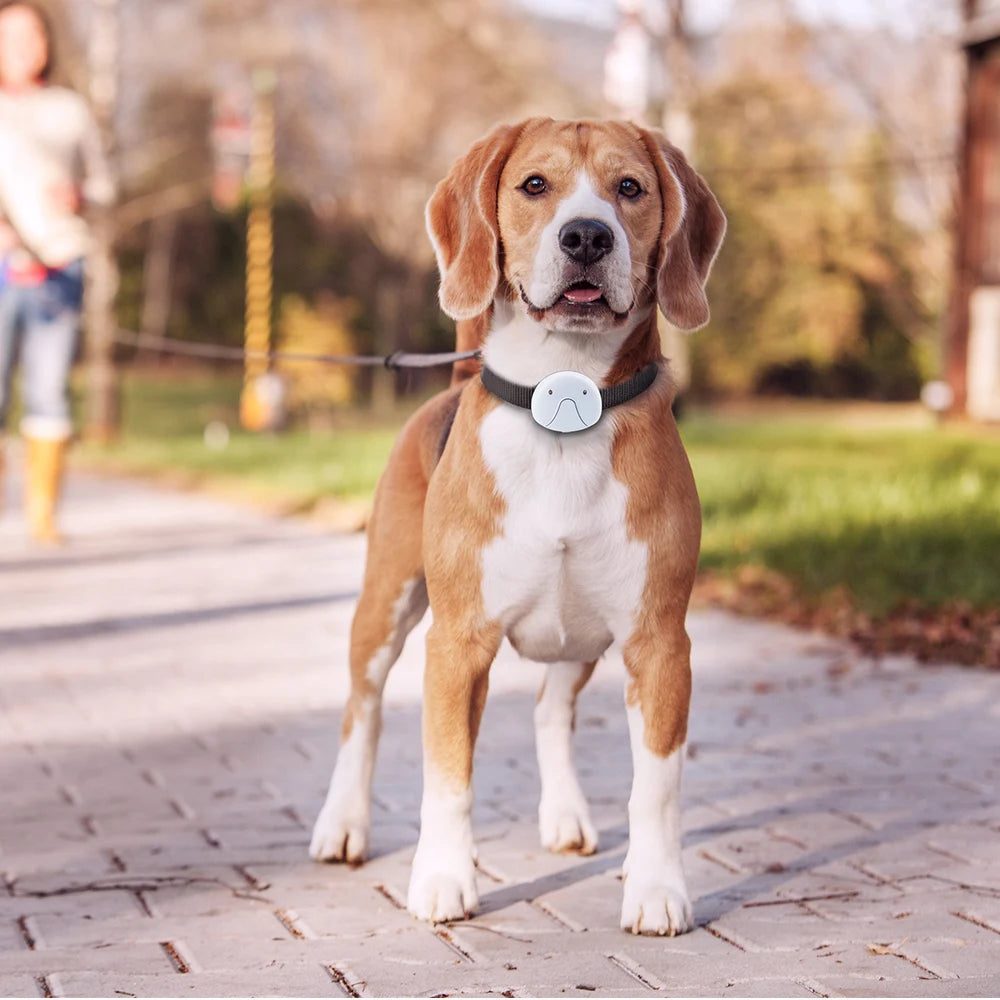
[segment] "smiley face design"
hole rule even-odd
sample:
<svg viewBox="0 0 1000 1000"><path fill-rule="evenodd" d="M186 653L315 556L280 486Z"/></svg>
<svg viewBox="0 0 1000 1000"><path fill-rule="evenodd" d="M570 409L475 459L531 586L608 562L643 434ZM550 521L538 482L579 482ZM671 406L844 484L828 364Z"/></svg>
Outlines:
<svg viewBox="0 0 1000 1000"><path fill-rule="evenodd" d="M531 412L534 420L541 426L553 431L568 433L587 429L599 421L603 408L599 389L595 382L582 373L568 370L552 373L538 383L531 397Z"/></svg>

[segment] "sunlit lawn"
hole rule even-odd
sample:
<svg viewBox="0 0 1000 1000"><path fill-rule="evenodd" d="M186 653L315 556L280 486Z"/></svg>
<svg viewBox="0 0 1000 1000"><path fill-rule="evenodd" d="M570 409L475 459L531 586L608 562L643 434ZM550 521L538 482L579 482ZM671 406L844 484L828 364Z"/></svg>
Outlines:
<svg viewBox="0 0 1000 1000"><path fill-rule="evenodd" d="M363 412L346 412L330 430L318 434L296 429L276 435L246 433L238 428L237 412L241 381L237 375L189 374L167 378L128 373L123 380L123 431L120 441L109 448L81 445L77 457L92 467L167 478L193 485L237 489L251 499L279 501L287 509L306 509L325 498L363 499L370 497L399 428L413 404L397 414L376 422ZM212 449L205 444L205 426L212 421L221 421L231 430L227 446Z"/></svg>
<svg viewBox="0 0 1000 1000"><path fill-rule="evenodd" d="M681 423L705 510L702 567L726 573L748 564L777 571L793 579L804 594L818 594L845 585L859 608L879 617L907 597L932 606L960 598L980 607L1000 603L1000 432L929 426L897 427L843 421L835 409L812 414L798 406L785 415L773 407L762 413L751 411L730 417L696 412ZM305 509L326 497L363 498L370 496L406 410L378 424L363 412L346 413L332 430L311 434L300 430L272 437L233 432L227 448L212 451L203 441L207 421L223 419L232 429L239 388L238 378L196 375L164 380L130 374L125 381L124 439L106 453L87 445L79 454L85 464L149 474L177 471L189 482L238 487L252 497L280 500L291 509Z"/></svg>
<svg viewBox="0 0 1000 1000"><path fill-rule="evenodd" d="M827 419L781 418L772 416L734 418L699 416L685 422L682 429L698 482L704 513L702 568L730 571L742 564L758 565L788 575L808 594L818 594L842 584L847 587L860 609L879 617L907 597L932 606L960 598L980 607L1000 604L1000 430L991 435L966 429L838 427Z"/></svg>

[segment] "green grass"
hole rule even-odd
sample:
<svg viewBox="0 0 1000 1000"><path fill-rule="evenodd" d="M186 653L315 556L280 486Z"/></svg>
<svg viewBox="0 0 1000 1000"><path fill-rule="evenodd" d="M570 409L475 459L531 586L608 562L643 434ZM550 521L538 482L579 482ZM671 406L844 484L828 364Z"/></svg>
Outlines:
<svg viewBox="0 0 1000 1000"><path fill-rule="evenodd" d="M696 476L705 514L701 568L729 572L747 563L787 575L806 595L817 595L836 587L846 587L859 608L878 618L908 598L933 607L960 599L978 607L1000 604L1000 437L963 429L858 427L839 428L826 420L762 417L735 420L701 415L685 423L682 430Z"/></svg>
<svg viewBox="0 0 1000 1000"><path fill-rule="evenodd" d="M702 568L728 574L747 564L775 571L793 580L803 595L820 595L836 587L846 587L858 608L878 618L908 598L935 607L960 599L978 607L1000 605L1000 434L969 429L904 426L842 419L859 411L850 408L792 409L786 414L771 408L735 416L695 413L682 423L682 433L695 471L704 510ZM234 431L227 449L212 451L202 441L206 422L222 418L233 428L240 385L237 376L189 375L165 379L130 372L124 383L124 433L121 442L108 450L84 447L81 458L88 464L148 474L179 471L188 482L222 485L304 509L325 498L369 498L401 424L416 402L378 423L363 411L346 412L329 432L257 436Z"/></svg>
<svg viewBox="0 0 1000 1000"><path fill-rule="evenodd" d="M375 422L363 412L347 411L329 431L319 434L296 429L279 435L257 435L240 431L237 418L241 379L232 375L194 374L164 378L129 372L122 384L123 430L120 440L108 448L88 444L81 447L77 456L89 467L171 478L191 484L238 489L252 499L276 500L289 509L306 509L323 498L362 499L370 497L403 419L412 408ZM204 437L205 424L220 419L232 432L227 447L220 449L207 448Z"/></svg>

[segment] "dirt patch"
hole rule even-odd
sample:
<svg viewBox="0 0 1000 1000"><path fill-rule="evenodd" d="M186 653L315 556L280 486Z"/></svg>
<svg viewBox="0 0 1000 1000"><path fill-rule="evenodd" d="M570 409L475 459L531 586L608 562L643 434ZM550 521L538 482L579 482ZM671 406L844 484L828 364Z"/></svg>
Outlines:
<svg viewBox="0 0 1000 1000"><path fill-rule="evenodd" d="M744 615L766 618L797 626L819 630L851 641L865 654L875 656L898 653L911 654L920 662L935 663L945 662L1000 669L1000 608L975 608L961 601L938 607L928 607L909 601L904 602L883 618L875 619L856 607L847 588L838 587L820 596L802 595L790 579L776 572L757 567L743 566L733 576L708 572L700 575L695 587L694 599L698 604L719 606Z"/></svg>

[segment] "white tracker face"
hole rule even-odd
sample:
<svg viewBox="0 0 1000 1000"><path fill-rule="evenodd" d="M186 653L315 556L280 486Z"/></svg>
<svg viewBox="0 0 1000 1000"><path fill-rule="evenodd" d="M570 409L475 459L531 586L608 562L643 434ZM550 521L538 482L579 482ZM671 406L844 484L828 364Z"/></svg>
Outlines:
<svg viewBox="0 0 1000 1000"><path fill-rule="evenodd" d="M599 387L588 376L576 371L559 371L548 376L538 383L532 396L531 412L535 422L549 430L568 433L584 430L596 424L602 415L602 404Z"/></svg>

